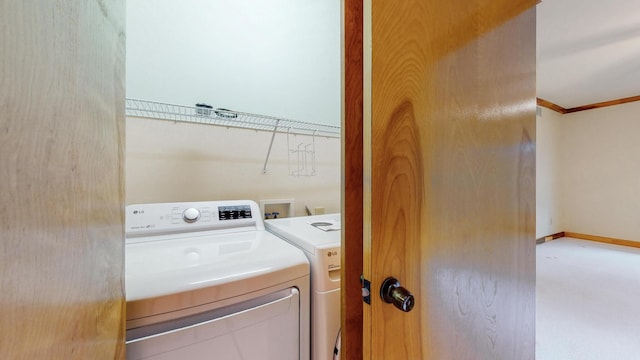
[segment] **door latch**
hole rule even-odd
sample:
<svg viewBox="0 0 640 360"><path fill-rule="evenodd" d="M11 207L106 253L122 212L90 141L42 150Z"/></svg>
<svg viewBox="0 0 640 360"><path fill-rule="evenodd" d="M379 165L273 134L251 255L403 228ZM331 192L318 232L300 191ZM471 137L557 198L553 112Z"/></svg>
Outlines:
<svg viewBox="0 0 640 360"><path fill-rule="evenodd" d="M370 288L370 281L364 278L364 275L361 274L360 280L362 288L362 293L363 301L368 304L370 305L371 304L371 300L370 293L371 295Z"/></svg>

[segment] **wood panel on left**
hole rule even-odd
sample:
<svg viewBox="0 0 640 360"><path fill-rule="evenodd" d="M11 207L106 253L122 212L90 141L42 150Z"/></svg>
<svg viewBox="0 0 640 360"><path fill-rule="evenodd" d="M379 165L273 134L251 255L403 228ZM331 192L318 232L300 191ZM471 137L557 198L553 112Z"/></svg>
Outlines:
<svg viewBox="0 0 640 360"><path fill-rule="evenodd" d="M101 0L76 2L44 1L0 1L0 139L0 295L0 354L3 359L121 359L125 358L124 333L124 183L123 179L124 135L125 0Z"/></svg>

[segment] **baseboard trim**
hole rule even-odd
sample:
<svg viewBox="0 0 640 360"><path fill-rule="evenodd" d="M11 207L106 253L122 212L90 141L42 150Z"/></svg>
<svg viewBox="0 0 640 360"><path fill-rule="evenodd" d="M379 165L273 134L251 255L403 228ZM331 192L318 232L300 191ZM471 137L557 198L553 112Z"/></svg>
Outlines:
<svg viewBox="0 0 640 360"><path fill-rule="evenodd" d="M536 239L536 244L540 244L557 239L562 237L566 237L565 232L559 232L554 234L553 234L542 237L538 239Z"/></svg>
<svg viewBox="0 0 640 360"><path fill-rule="evenodd" d="M632 247L636 248L640 248L640 242L636 241L619 239L600 236L569 232L564 232L564 236L569 237L585 240L611 244Z"/></svg>

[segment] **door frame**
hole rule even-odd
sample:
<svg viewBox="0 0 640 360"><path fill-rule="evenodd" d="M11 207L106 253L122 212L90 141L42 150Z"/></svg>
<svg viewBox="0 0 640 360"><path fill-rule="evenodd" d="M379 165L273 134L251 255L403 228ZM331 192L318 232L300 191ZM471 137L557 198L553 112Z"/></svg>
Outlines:
<svg viewBox="0 0 640 360"><path fill-rule="evenodd" d="M363 267L363 152L364 148L363 127L363 93L364 89L363 48L363 0L343 0L342 17L343 84L342 153L342 236L341 309L341 359L363 359L363 306L360 279Z"/></svg>

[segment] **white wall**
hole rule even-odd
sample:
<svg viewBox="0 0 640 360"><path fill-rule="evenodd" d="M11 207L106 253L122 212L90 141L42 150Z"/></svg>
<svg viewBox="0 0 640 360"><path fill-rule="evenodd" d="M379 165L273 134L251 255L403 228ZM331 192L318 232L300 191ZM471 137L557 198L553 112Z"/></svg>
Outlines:
<svg viewBox="0 0 640 360"><path fill-rule="evenodd" d="M340 28L340 0L132 0L127 2L127 71L126 96L130 98L190 106L202 102L218 107L303 121L340 126L341 51Z"/></svg>
<svg viewBox="0 0 640 360"><path fill-rule="evenodd" d="M559 183L562 168L559 155L560 149L560 123L562 120L562 115L546 108L540 108L541 114L537 116L536 129L536 239L549 235L565 231L559 202L560 198Z"/></svg>
<svg viewBox="0 0 640 360"><path fill-rule="evenodd" d="M126 204L162 202L243 199L259 200L293 198L296 203L296 215L303 216L305 204L313 211L317 207L324 207L327 213L340 211L340 191L341 171L339 138L315 138L316 176L289 176L287 134L277 134L267 168L267 175L262 173L272 133L261 131L225 128L225 127L129 117L126 124ZM290 147L294 148L300 143L310 144L314 140L308 136L289 136ZM291 158L291 165L297 166L296 158Z"/></svg>
<svg viewBox="0 0 640 360"><path fill-rule="evenodd" d="M562 166L559 190L564 230L574 232L630 240L640 241L640 114L640 101L615 106L563 115L560 122L561 145L560 150L560 162Z"/></svg>

